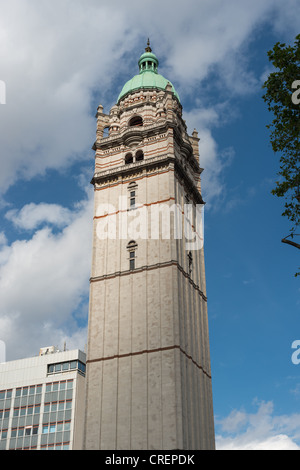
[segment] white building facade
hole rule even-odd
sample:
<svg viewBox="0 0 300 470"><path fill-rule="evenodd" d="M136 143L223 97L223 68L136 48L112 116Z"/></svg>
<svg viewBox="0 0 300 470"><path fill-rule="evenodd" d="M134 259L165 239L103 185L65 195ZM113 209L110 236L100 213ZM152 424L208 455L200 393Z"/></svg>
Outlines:
<svg viewBox="0 0 300 470"><path fill-rule="evenodd" d="M85 355L81 350L61 351L54 347L40 349L39 356L7 362L0 364L0 450L82 450L84 407L85 381Z"/></svg>

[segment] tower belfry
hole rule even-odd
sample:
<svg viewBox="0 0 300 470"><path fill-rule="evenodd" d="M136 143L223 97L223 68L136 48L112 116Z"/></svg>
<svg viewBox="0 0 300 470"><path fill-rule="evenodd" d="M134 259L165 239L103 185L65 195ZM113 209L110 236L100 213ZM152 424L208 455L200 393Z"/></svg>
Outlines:
<svg viewBox="0 0 300 470"><path fill-rule="evenodd" d="M159 62L148 41L147 47L138 62L140 72L125 84L109 114L105 114L101 105L97 109L97 131L95 145L95 171L92 179L95 201L88 337L85 437L84 449L214 449L214 429L203 242L198 216L203 205L201 193L198 136L196 131L188 135L179 96L172 83L158 73Z"/></svg>

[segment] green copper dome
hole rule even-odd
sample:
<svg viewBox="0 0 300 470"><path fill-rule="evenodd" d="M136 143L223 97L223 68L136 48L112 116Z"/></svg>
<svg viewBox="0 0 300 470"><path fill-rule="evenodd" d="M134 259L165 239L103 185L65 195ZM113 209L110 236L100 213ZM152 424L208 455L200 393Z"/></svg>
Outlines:
<svg viewBox="0 0 300 470"><path fill-rule="evenodd" d="M138 63L140 72L131 79L125 83L120 94L119 93L118 102L124 97L128 94L139 89L153 89L164 90L169 83L171 86L174 94L180 103L179 97L172 83L157 72L159 62L157 58L149 46L149 40L148 42L148 46L145 51L141 56Z"/></svg>

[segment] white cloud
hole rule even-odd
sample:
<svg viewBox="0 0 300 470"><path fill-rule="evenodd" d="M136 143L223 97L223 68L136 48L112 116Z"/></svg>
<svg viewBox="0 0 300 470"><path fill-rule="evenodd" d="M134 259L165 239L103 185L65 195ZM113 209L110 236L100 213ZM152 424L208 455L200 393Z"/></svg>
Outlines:
<svg viewBox="0 0 300 470"><path fill-rule="evenodd" d="M217 67L221 81L235 93L244 93L250 84L252 89L257 81L247 62L247 43L251 34L259 25L271 18L276 24L277 29L290 31L290 16L297 17L291 0L289 14L280 0L252 0L204 1L194 0L179 2L153 0L151 4L153 15L145 14L145 6L143 2L132 0L128 3L118 0L111 3L88 0L84 2L52 0L12 0L8 2L0 0L0 44L1 80L5 81L7 90L7 104L0 107L1 133L1 159L0 192L4 192L9 186L21 178L30 178L51 168L62 169L78 158L87 158L95 135L94 110L90 108L94 92L99 93L106 106L114 99L107 93L113 89L119 75L127 69L128 77L137 72L137 57L123 56L135 48L142 53L148 35L152 40L152 44L162 63L161 71L178 84L180 93L186 94L186 90L195 91L201 80L207 77L212 67ZM120 91L115 89L114 100ZM213 167L218 168L218 158Z"/></svg>
<svg viewBox="0 0 300 470"><path fill-rule="evenodd" d="M198 107L190 111L185 113L185 118L191 130L195 127L198 132L200 140L199 144L200 158L200 166L205 169L202 178L202 193L208 208L213 200L217 200L221 201L225 191L225 186L222 178L225 168L230 165L234 156L234 149L230 147L225 149L220 149L212 135L212 127L219 126L225 113L224 103L212 108L204 108L198 102Z"/></svg>
<svg viewBox="0 0 300 470"><path fill-rule="evenodd" d="M91 260L92 198L89 198L76 207L68 224L58 233L54 234L48 226L36 231L29 240L18 240L9 245L7 243L0 247L0 288L1 294L0 317L0 332L1 340L5 341L9 358L22 357L33 354L43 345L55 344L61 346L64 339L69 343L75 343L74 338L81 339L81 344L86 341L85 327L81 327L76 314L81 316L84 301L86 317L88 310L87 302ZM57 221L61 222L60 215L64 213L64 208L59 208ZM34 227L33 220L30 227Z"/></svg>
<svg viewBox="0 0 300 470"><path fill-rule="evenodd" d="M299 446L291 439L286 435L281 435L279 434L260 441L253 437L252 440L248 441L248 437L244 439L238 438L219 438L217 450L282 450L300 450L300 446Z"/></svg>
<svg viewBox="0 0 300 470"><path fill-rule="evenodd" d="M216 446L217 450L300 450L300 414L284 415L276 415L274 412L274 406L272 402L262 402L255 413L248 413L243 410L234 410L225 418L221 420L216 420L218 431L216 437Z"/></svg>
<svg viewBox="0 0 300 470"><path fill-rule="evenodd" d="M0 246L3 245L5 245L7 243L7 239L4 232L0 232Z"/></svg>
<svg viewBox="0 0 300 470"><path fill-rule="evenodd" d="M1 39L0 53L1 69L1 79L5 81L7 94L6 105L0 108L1 130L1 163L0 186L2 192L21 177L30 178L50 168L61 169L78 158L91 157L90 149L95 135L94 118L95 110L90 109L93 88L97 85L97 90L102 91L110 85L111 73L125 49L120 40L126 29L123 11L90 0L84 3L71 1L59 2L13 0L9 3L0 1L1 11L0 21ZM127 44L130 48L131 41L129 32Z"/></svg>
<svg viewBox="0 0 300 470"><path fill-rule="evenodd" d="M256 82L248 63L245 59L247 52L247 46L252 36L266 21L271 28L272 22L276 23L276 31L284 31L290 33L294 31L296 35L299 30L295 16L291 21L291 16L299 14L299 7L296 0L290 0L289 13L286 13L286 7L281 0L252 0L250 4L249 0L213 0L204 0L200 2L196 0L185 2L165 2L159 6L162 14L155 22L155 32L159 27L163 34L163 50L167 58L167 64L173 72L175 78L186 85L188 82L201 80L206 77L212 67L219 66L221 72L227 71L235 81L228 83L231 87L235 86L234 82L239 84L239 89L243 94L249 81ZM172 10L172 21L166 24L166 19ZM220 72L220 80L225 78ZM240 53L242 48L244 58Z"/></svg>
<svg viewBox="0 0 300 470"><path fill-rule="evenodd" d="M49 204L41 203L37 204L31 203L24 206L21 210L13 209L7 212L5 217L12 222L16 227L27 230L33 230L43 223L52 224L58 227L63 227L69 224L75 216L74 212L57 204Z"/></svg>
<svg viewBox="0 0 300 470"><path fill-rule="evenodd" d="M283 35L288 39L291 32L294 36L299 33L299 27L300 5L298 0L285 0L284 6L281 1L274 1L275 9L274 7L274 12L271 13L271 20L274 27L275 32L279 35Z"/></svg>
<svg viewBox="0 0 300 470"><path fill-rule="evenodd" d="M294 395L295 397L300 398L300 383L297 383L294 388L290 390L290 393Z"/></svg>

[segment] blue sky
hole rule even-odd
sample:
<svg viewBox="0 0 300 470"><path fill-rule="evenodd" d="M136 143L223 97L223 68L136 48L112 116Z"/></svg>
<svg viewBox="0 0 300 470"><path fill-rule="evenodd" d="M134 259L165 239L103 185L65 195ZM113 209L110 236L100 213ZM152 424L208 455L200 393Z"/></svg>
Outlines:
<svg viewBox="0 0 300 470"><path fill-rule="evenodd" d="M179 93L190 134L195 126L199 132L203 195L207 203L205 210L205 249L214 405L216 424L217 448L251 448L300 449L300 366L292 363L292 342L299 339L300 285L294 275L299 265L299 251L280 242L289 232L289 222L282 217L283 202L271 195L279 165L269 143L269 132L265 126L272 119L262 99L262 83L271 69L266 53L277 41L291 43L299 32L300 4L296 1L190 0L175 2L153 0L145 15L145 3L136 1L116 2L111 6L99 0L75 1L0 0L0 79L6 83L6 104L0 104L1 173L0 181L0 340L5 341L8 360L37 354L40 347L50 345L84 348L86 342L93 192L89 182L93 174L94 156L91 147L94 141L96 126L94 115L100 102L108 113L125 82L138 72L137 61L150 35L152 48L160 60L159 71L173 83Z"/></svg>

